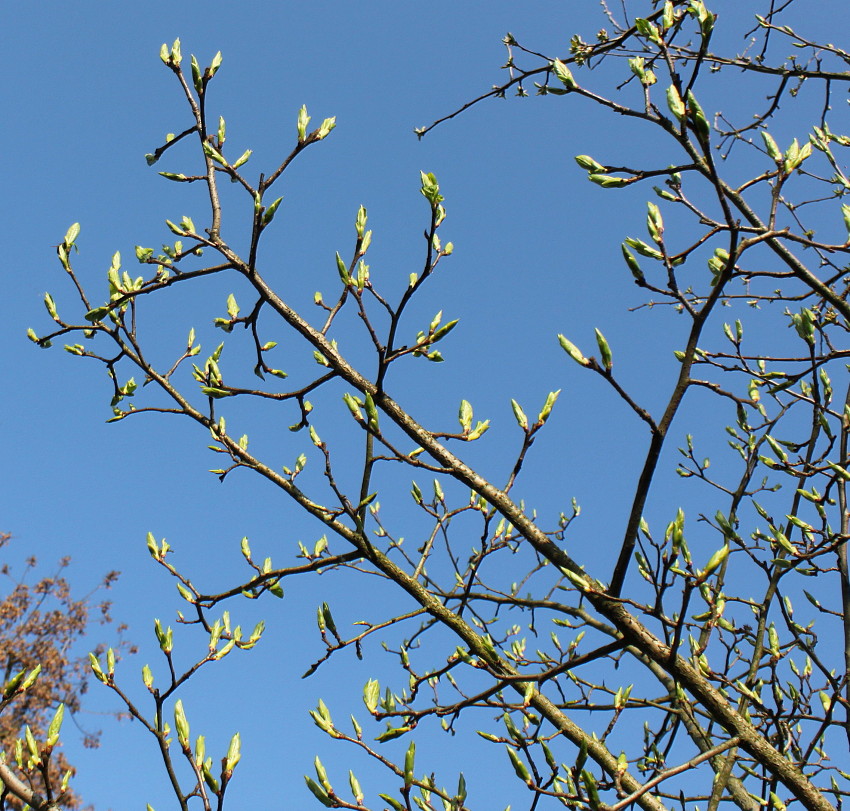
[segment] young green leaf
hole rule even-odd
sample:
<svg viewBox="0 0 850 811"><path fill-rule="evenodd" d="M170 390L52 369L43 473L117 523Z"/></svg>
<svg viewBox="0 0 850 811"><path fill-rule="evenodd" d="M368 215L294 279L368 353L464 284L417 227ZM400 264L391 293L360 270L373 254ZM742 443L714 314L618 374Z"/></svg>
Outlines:
<svg viewBox="0 0 850 811"><path fill-rule="evenodd" d="M678 90L675 85L670 85L666 92L666 96L668 107L676 119L680 121L683 120L686 114L685 104L682 100Z"/></svg>
<svg viewBox="0 0 850 811"><path fill-rule="evenodd" d="M569 68L560 59L555 59L551 64L551 68L556 77L564 85L567 90L575 90L578 86Z"/></svg>

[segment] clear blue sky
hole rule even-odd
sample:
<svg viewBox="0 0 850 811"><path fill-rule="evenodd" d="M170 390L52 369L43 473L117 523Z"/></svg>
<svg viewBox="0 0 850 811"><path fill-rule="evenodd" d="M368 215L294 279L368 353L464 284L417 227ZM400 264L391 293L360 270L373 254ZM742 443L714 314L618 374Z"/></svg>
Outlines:
<svg viewBox="0 0 850 811"><path fill-rule="evenodd" d="M482 452L479 463L496 471L500 438L519 443L508 402L514 396L536 413L550 389L565 389L522 492L540 512L555 516L575 495L586 510L579 539L589 563L607 567L610 549L597 541L609 530L613 550L630 501L635 467L646 442L639 425L599 384L566 359L554 338L559 331L591 350L594 326L607 333L625 381L638 385L649 367L653 379L642 387L648 405L657 406L675 366L670 352L685 324L669 313L627 310L641 301L618 254L625 235L643 233L647 189L620 195L585 185L573 155L637 154L652 144L588 107L552 97L489 101L417 142L412 132L502 80L506 31L544 53L565 53L573 32L590 40L603 23L596 2L349 2L61 3L50 1L6 8L3 63L4 248L0 423L5 439L0 527L18 537L17 553L36 554L46 564L65 554L73 555L72 580L82 592L110 568L124 572L114 592L115 614L141 649L118 673L136 688L142 663L159 664L151 628L154 615L170 621L181 604L172 582L148 559L145 532L167 537L177 551L173 561L205 583L224 585L240 572L239 539L247 534L256 550L283 565L299 539L309 544L321 533L261 482L236 477L223 486L205 470L218 464L201 432L171 419L135 419L108 426L108 385L101 369L56 350L41 352L24 338L28 326L44 332L49 323L40 302L48 289L62 309L73 301L53 250L73 221L81 222L79 269L102 286L112 253L120 249L132 273L133 245L156 245L169 238L162 221L202 210L198 195L158 177L156 169L181 171L177 157L150 169L142 158L168 133L189 126L175 81L158 59L159 46L176 38L205 65L221 49L225 62L210 91L212 108L226 117L233 149L253 148L255 171L272 165L292 147L297 109L306 103L315 120L336 115L337 131L303 157L287 184L274 251L266 259L305 301L314 291L335 289L334 251L349 249L356 206L367 205L374 234L372 276L402 283L419 265L427 210L417 188L420 169L438 174L449 216L442 234L456 244L455 254L422 302L422 321L440 309L462 320L441 369L427 369L424 384L409 380L397 397L417 414L453 420L461 396L494 421L494 451ZM360 710L359 689L381 667L378 649L364 662L333 662L309 681L297 678L320 653L314 620L316 604L327 599L346 622L381 613L368 589L343 591L344 578L291 584L284 602L237 607L245 625L264 615L270 630L258 649L198 680L185 699L193 732L209 731L208 751L218 757L231 731L241 730L245 753L233 787L233 807L302 807L311 804L301 778L319 751L341 781L353 754L328 742L306 716L320 696L341 715ZM84 725L105 728L102 750L81 753L70 723L65 738L82 771L74 784L98 808L174 807L153 747L138 726L84 714ZM459 743L424 737L421 754L456 756ZM95 684L89 706L100 713L118 706ZM271 415L259 427L273 435L289 424ZM225 291L215 289L207 310L222 309ZM199 651L204 642L189 633L183 649ZM295 459L286 436L281 465Z"/></svg>

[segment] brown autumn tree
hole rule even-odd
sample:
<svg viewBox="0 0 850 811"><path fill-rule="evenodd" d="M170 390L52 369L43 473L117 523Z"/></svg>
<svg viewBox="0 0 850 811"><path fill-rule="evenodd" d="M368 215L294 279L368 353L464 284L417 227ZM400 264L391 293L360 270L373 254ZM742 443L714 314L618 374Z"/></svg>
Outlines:
<svg viewBox="0 0 850 811"><path fill-rule="evenodd" d="M110 624L110 601L97 599L98 592L109 589L118 577L118 572L109 572L96 589L82 596L75 595L65 575L71 557L62 557L51 574L44 574L39 568L37 559L30 555L19 570L4 562L0 568L0 662L3 683L7 684L19 674L28 674L40 667L38 678L24 691L16 695L3 696L3 710L0 714L0 745L6 751L14 751L14 742L26 727L38 738L45 736L51 720L60 704L70 714L78 714L89 683L90 669L88 656L81 656L78 643L93 624ZM48 784L61 785L64 774L75 769L58 746L46 763L47 777L38 769L26 774L29 788L44 796ZM81 806L81 798L70 786L63 795L61 807L75 810ZM22 808L21 800L4 790L0 796L0 808ZM84 744L92 748L98 745L99 731L85 731ZM0 553L7 550L12 540L11 533L0 533Z"/></svg>

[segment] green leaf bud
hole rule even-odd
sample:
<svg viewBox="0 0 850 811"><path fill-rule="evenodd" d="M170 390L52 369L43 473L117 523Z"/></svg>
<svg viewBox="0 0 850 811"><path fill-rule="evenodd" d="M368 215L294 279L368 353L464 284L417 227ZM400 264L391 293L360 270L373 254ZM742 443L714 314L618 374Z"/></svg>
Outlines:
<svg viewBox="0 0 850 811"><path fill-rule="evenodd" d="M307 127L311 118L307 113L306 105L302 105L299 111L297 121L297 130L299 143L303 143L306 138Z"/></svg>
<svg viewBox="0 0 850 811"><path fill-rule="evenodd" d="M700 139L706 143L710 137L710 125L703 110L692 92L689 88L686 93L687 107L696 132Z"/></svg>
<svg viewBox="0 0 850 811"><path fill-rule="evenodd" d="M563 335L559 333L558 339L561 346L570 356L574 360L582 366L590 366L590 361L582 355L581 351Z"/></svg>
<svg viewBox="0 0 850 811"><path fill-rule="evenodd" d="M523 410L516 400L511 399L511 405L516 420L520 428L526 432L528 429L528 420Z"/></svg>
<svg viewBox="0 0 850 811"><path fill-rule="evenodd" d="M240 760L241 758L241 742L240 733L236 732L232 737L227 752L225 764L225 772L231 773Z"/></svg>
<svg viewBox="0 0 850 811"><path fill-rule="evenodd" d="M362 805L365 796L358 780L354 774L353 771L349 770L349 784L354 798L357 805Z"/></svg>
<svg viewBox="0 0 850 811"><path fill-rule="evenodd" d="M237 169L243 165L248 161L252 154L252 149L247 149L232 165L232 169Z"/></svg>
<svg viewBox="0 0 850 811"><path fill-rule="evenodd" d="M191 70L193 82L196 91L200 94L203 89L202 79L200 67L196 57L193 53L191 56Z"/></svg>
<svg viewBox="0 0 850 811"><path fill-rule="evenodd" d="M30 757L34 765L37 766L42 763L42 759L40 755L38 744L28 724L24 730L26 742Z"/></svg>
<svg viewBox="0 0 850 811"><path fill-rule="evenodd" d="M764 142L769 157L778 163L782 160L782 156L780 149L770 133L766 130L761 130L760 133Z"/></svg>
<svg viewBox="0 0 850 811"><path fill-rule="evenodd" d="M626 243L622 243L621 248L622 253L627 265L637 284L645 284L645 277L639 264L634 256L628 248Z"/></svg>
<svg viewBox="0 0 850 811"><path fill-rule="evenodd" d="M470 403L466 400L462 400L459 411L458 418L459 422L464 433L468 433L471 427L473 416L473 409Z"/></svg>
<svg viewBox="0 0 850 811"><path fill-rule="evenodd" d="M579 166L591 173L599 174L605 172L605 167L599 163L589 155L579 155L574 158Z"/></svg>
<svg viewBox="0 0 850 811"><path fill-rule="evenodd" d="M272 220L283 198L279 197L266 208L263 214L261 223L263 227L267 226Z"/></svg>
<svg viewBox="0 0 850 811"><path fill-rule="evenodd" d="M625 186L632 182L630 178L623 178L610 175L592 173L588 175L588 179L592 182L604 188L620 188Z"/></svg>
<svg viewBox="0 0 850 811"><path fill-rule="evenodd" d="M363 417L360 410L360 405L354 397L348 393L343 394L344 401L351 413L358 422L363 422Z"/></svg>
<svg viewBox="0 0 850 811"><path fill-rule="evenodd" d="M466 441L473 441L477 439L487 431L490 425L490 420L483 421L478 421L475 427L466 437Z"/></svg>
<svg viewBox="0 0 850 811"><path fill-rule="evenodd" d="M703 582L720 567L729 555L730 549L729 544L725 544L716 551L715 551L698 577L698 582Z"/></svg>
<svg viewBox="0 0 850 811"><path fill-rule="evenodd" d="M351 278L348 269L338 251L336 254L336 262L338 271L340 278L344 285L347 285L351 282Z"/></svg>
<svg viewBox="0 0 850 811"><path fill-rule="evenodd" d="M561 391L561 389L548 393L545 403L538 416L538 422L541 424L545 423L548 419Z"/></svg>
<svg viewBox="0 0 850 811"><path fill-rule="evenodd" d="M324 120L316 132L316 136L317 140L323 140L336 126L336 117L325 118Z"/></svg>
<svg viewBox="0 0 850 811"><path fill-rule="evenodd" d="M228 166L228 163L221 153L207 141L202 141L202 148L205 155L217 163L223 166Z"/></svg>
<svg viewBox="0 0 850 811"><path fill-rule="evenodd" d="M641 240L636 238L629 237L625 240L625 244L632 248L638 253L649 258L657 260L663 260L663 256L660 251L657 250Z"/></svg>
<svg viewBox="0 0 850 811"><path fill-rule="evenodd" d="M107 679L101 667L98 657L93 653L89 653L90 664L92 671L97 679L103 683L107 683Z"/></svg>
<svg viewBox="0 0 850 811"><path fill-rule="evenodd" d="M608 343L601 331L597 328L595 330L596 338L605 370L610 372L613 365L612 353Z"/></svg>
<svg viewBox="0 0 850 811"><path fill-rule="evenodd" d="M654 242L661 245L663 239L664 223L659 208L655 203L648 203L647 228L650 236Z"/></svg>
<svg viewBox="0 0 850 811"><path fill-rule="evenodd" d="M46 745L49 750L53 749L57 743L64 715L64 711L65 707L64 703L60 703L57 708L49 726L46 739Z"/></svg>
<svg viewBox="0 0 850 811"><path fill-rule="evenodd" d="M174 714L175 726L180 746L185 751L189 751L189 725L183 707L182 700L177 699L174 709Z"/></svg>
<svg viewBox="0 0 850 811"><path fill-rule="evenodd" d="M305 775L305 781L310 792L318 799L320 803L326 807L333 807L334 803L329 797L325 791L308 776Z"/></svg>
<svg viewBox="0 0 850 811"><path fill-rule="evenodd" d="M415 751L416 750L415 741L411 741L405 755L404 770L404 781L406 789L412 785L414 778L414 773Z"/></svg>
<svg viewBox="0 0 850 811"><path fill-rule="evenodd" d="M506 745L506 750L517 777L527 784L532 786L533 782L529 773L528 769L514 749L510 746Z"/></svg>

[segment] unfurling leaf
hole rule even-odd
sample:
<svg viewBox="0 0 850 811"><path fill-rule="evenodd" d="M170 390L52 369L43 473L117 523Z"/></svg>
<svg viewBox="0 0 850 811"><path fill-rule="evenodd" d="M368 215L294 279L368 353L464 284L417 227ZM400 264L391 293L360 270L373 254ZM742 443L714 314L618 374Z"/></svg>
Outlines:
<svg viewBox="0 0 850 811"><path fill-rule="evenodd" d="M80 232L80 223L73 223L68 229L64 238L63 243L66 249L70 249L74 244Z"/></svg>
<svg viewBox="0 0 850 811"><path fill-rule="evenodd" d="M470 403L466 400L462 400L459 411L458 420L465 434L470 430L473 417L473 409Z"/></svg>
<svg viewBox="0 0 850 811"><path fill-rule="evenodd" d="M666 91L666 95L668 107L677 120L682 121L686 114L685 104L682 100L678 90L675 85L670 85Z"/></svg>
<svg viewBox="0 0 850 811"><path fill-rule="evenodd" d="M561 60L555 59L551 64L551 68L553 72L558 79L564 85L567 90L573 90L578 86L569 69Z"/></svg>
<svg viewBox="0 0 850 811"><path fill-rule="evenodd" d="M369 712L373 714L377 711L378 704L380 699L380 685L378 681L371 678L365 685L363 693L363 698Z"/></svg>

